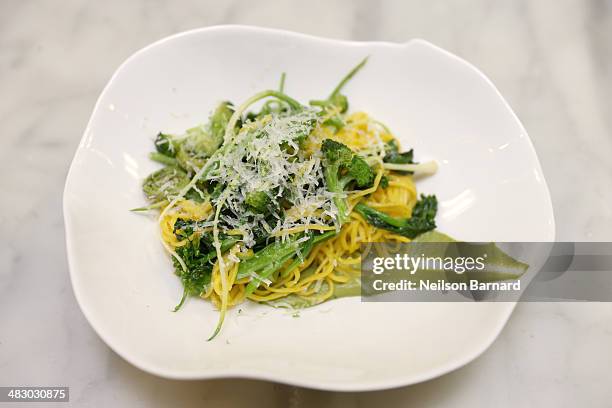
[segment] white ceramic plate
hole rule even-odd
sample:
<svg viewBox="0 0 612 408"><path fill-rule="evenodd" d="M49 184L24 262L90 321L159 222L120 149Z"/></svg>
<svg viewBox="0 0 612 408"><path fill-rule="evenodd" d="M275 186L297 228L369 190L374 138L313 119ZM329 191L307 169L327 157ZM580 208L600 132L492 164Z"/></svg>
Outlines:
<svg viewBox="0 0 612 408"><path fill-rule="evenodd" d="M366 55L371 56L367 65L346 87L352 109L363 109L388 125L406 146L413 146L420 161L435 158L440 162L439 174L418 183L419 191L437 194L440 201L439 230L464 240L545 241L554 240L554 220L547 186L528 135L505 101L487 78L470 64L420 39L403 44L348 42L316 38L295 33L247 27L225 26L190 31L161 40L134 54L118 69L100 96L75 156L65 185L64 208L68 257L74 291L81 308L94 329L114 351L139 368L161 376L182 379L233 377L258 378L329 390L371 390L405 385L429 379L464 365L484 351L499 334L515 305L510 303L361 303L359 297L332 301L300 313L300 317L262 305L246 304L231 311L219 336L214 341L206 342L217 321L217 311L207 302L192 298L178 314L170 312L183 290L159 241L155 222L149 217L127 211L144 203L140 181L157 166L146 157L153 147L152 140L158 130L179 132L206 119L216 102L225 99L240 102L256 91L277 86L281 72L287 72L287 93L304 101L327 95L338 79Z"/></svg>

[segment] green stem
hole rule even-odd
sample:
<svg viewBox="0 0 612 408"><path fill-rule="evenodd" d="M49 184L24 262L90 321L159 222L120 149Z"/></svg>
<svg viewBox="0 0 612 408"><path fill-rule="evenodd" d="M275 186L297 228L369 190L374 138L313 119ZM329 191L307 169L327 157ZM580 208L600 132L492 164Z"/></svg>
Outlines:
<svg viewBox="0 0 612 408"><path fill-rule="evenodd" d="M173 312L177 312L183 305L187 297L188 293L188 291L186 287L185 286L180 302L177 304L173 310Z"/></svg>
<svg viewBox="0 0 612 408"><path fill-rule="evenodd" d="M149 154L149 158L154 161L167 165L172 166L176 166L178 162L177 161L176 159L160 153L157 152L153 152Z"/></svg>
<svg viewBox="0 0 612 408"><path fill-rule="evenodd" d="M343 225L347 219L348 215L348 209L346 201L346 199L342 197L334 197L333 200L338 212L337 221L339 225Z"/></svg>
<svg viewBox="0 0 612 408"><path fill-rule="evenodd" d="M285 72L282 72L280 80L279 88L279 92L284 93L284 88L285 84L286 74Z"/></svg>
<svg viewBox="0 0 612 408"><path fill-rule="evenodd" d="M153 209L157 209L162 207L168 202L166 201L161 201L148 206L131 209L128 211L135 212L139 212L148 211Z"/></svg>
<svg viewBox="0 0 612 408"><path fill-rule="evenodd" d="M227 143L234 138L234 130L238 121L242 115L250 106L258 101L267 97L274 97L287 103L292 109L297 110L301 109L302 105L296 100L281 92L273 90L267 90L258 93L249 98L241 105L238 108L233 114L227 126L224 139L224 143Z"/></svg>
<svg viewBox="0 0 612 408"><path fill-rule="evenodd" d="M273 273L282 267L287 261L293 257L294 253L290 253L274 261L262 271L256 274L247 286L246 290L246 294L249 295L266 279L270 277Z"/></svg>
<svg viewBox="0 0 612 408"><path fill-rule="evenodd" d="M331 99L338 94L348 81L350 81L354 75L356 75L357 72L362 69L365 64L366 64L369 57L365 57L362 61L349 72L341 81L332 92L328 99Z"/></svg>
<svg viewBox="0 0 612 408"><path fill-rule="evenodd" d="M292 270L303 262L303 258L307 256L315 245L335 235L336 231L329 231L316 236L312 236L309 240L299 244L294 241L288 243L272 244L241 264L242 272L239 268L238 278L248 276L252 273L258 274L247 286L246 291L247 295L252 293L261 283L264 280L271 276L285 264L289 260L293 258L301 248L303 252L301 258L295 258L283 273L287 270Z"/></svg>
<svg viewBox="0 0 612 408"><path fill-rule="evenodd" d="M403 218L397 218L368 206L362 203L358 203L355 207L355 210L367 220L373 217L380 219L392 226L401 228L407 224L407 219Z"/></svg>

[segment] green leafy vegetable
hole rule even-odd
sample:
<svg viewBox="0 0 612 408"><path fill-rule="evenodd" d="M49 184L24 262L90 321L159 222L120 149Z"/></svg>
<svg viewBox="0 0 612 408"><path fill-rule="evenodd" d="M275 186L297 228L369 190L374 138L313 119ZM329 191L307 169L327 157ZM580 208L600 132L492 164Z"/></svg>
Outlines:
<svg viewBox="0 0 612 408"><path fill-rule="evenodd" d="M217 146L217 149L221 145L223 141L226 128L234 112L232 103L228 101L224 101L219 104L215 110L210 118L210 129L211 137L213 144Z"/></svg>
<svg viewBox="0 0 612 408"><path fill-rule="evenodd" d="M385 149L385 155L383 159L383 167L388 170L395 171L402 174L413 174L417 173L424 174L432 174L436 172L438 167L437 163L435 161L431 161L422 163L417 163L413 161L413 150L411 149L408 151L400 153L396 142L393 140L386 144Z"/></svg>
<svg viewBox="0 0 612 408"><path fill-rule="evenodd" d="M175 157L178 143L172 135L166 134L159 132L154 142L155 147L158 153L165 156L170 157Z"/></svg>
<svg viewBox="0 0 612 408"><path fill-rule="evenodd" d="M165 165L168 166L176 166L178 165L178 161L173 157L168 156L157 152L153 152L149 154L149 158L152 160Z"/></svg>
<svg viewBox="0 0 612 408"><path fill-rule="evenodd" d="M347 174L340 179L340 183L345 187L354 182L356 187L361 189L371 187L374 181L375 175L372 169L363 158L357 155L354 155L348 168Z"/></svg>
<svg viewBox="0 0 612 408"><path fill-rule="evenodd" d="M366 57L346 75L334 89L327 99L321 100L310 100L310 106L317 106L322 109L321 113L323 114L332 109L338 109L339 114L333 116L325 121L323 125L335 127L336 131L344 127L345 123L341 115L340 114L347 112L349 106L348 99L345 95L340 93L342 89L350 79L360 71L366 63L368 58Z"/></svg>
<svg viewBox="0 0 612 408"><path fill-rule="evenodd" d="M377 210L363 203L358 203L354 208L368 223L377 228L384 229L392 232L412 239L425 232L435 229L435 217L437 210L437 198L433 195L426 196L421 194L421 198L416 204L413 209L411 218L400 218L391 216L383 212Z"/></svg>
<svg viewBox="0 0 612 408"><path fill-rule="evenodd" d="M253 279L247 286L247 293L252 293L262 282L270 277L284 265L288 261L294 257L304 257L305 252L310 250L312 246L336 235L334 230L317 235L310 235L308 239L304 241L300 240L301 236L297 235L292 236L283 241L275 242L270 244L249 258L241 262L238 269L238 279L251 276Z"/></svg>
<svg viewBox="0 0 612 408"><path fill-rule="evenodd" d="M322 100L313 100L309 102L313 106L319 106L323 108L330 108L334 107L339 108L341 114L348 110L348 100L346 96L339 93L331 95L328 99Z"/></svg>
<svg viewBox="0 0 612 408"><path fill-rule="evenodd" d="M413 148L400 154L398 146L395 140L392 140L385 145L385 155L383 159L383 163L402 164L414 164L413 157ZM407 174L412 174L413 172L409 171L401 172Z"/></svg>
<svg viewBox="0 0 612 408"><path fill-rule="evenodd" d="M202 125L187 130L187 136L180 143L177 151L176 158L181 167L189 171L202 167L206 161L219 147L222 141L220 140L209 131L206 126Z"/></svg>
<svg viewBox="0 0 612 408"><path fill-rule="evenodd" d="M342 224L347 220L348 214L348 209L346 198L340 195L344 193L346 187L353 183L358 188L365 188L371 186L374 179L374 172L368 164L360 157L354 154L352 150L342 143L329 139L325 139L322 143L321 150L323 154L324 175L327 189L331 192L339 194L334 199L334 203L338 211L338 223Z"/></svg>
<svg viewBox="0 0 612 408"><path fill-rule="evenodd" d="M165 167L149 175L145 180L143 184L143 190L147 198L150 202L155 203L166 200L170 197L177 194L188 184L190 180L186 172L176 167L171 166Z"/></svg>
<svg viewBox="0 0 612 408"><path fill-rule="evenodd" d="M265 192L261 191L255 191L246 195L245 200L245 204L252 210L257 213L261 213L262 214L267 212L268 208L271 204L270 198Z"/></svg>
<svg viewBox="0 0 612 408"><path fill-rule="evenodd" d="M212 154L220 147L223 142L225 130L230 119L234 111L230 102L225 101L219 104L209 119L208 124L198 126L188 129L184 135L176 136L159 132L154 142L156 152L150 155L151 159L167 165L178 165L188 172L201 167Z"/></svg>
<svg viewBox="0 0 612 408"><path fill-rule="evenodd" d="M187 295L198 296L205 290L206 285L210 284L213 264L217 257L217 253L210 243L210 237L204 238L203 234L199 232L203 229L198 221L179 219L175 222L174 229L174 233L179 240L187 240L188 242L184 245L177 247L176 251L186 265L185 271L175 258L174 263L176 273L180 278L185 290L181 301L174 310L177 311L182 305ZM221 252L225 253L237 243L238 239L233 236L223 236L221 240Z"/></svg>
<svg viewBox="0 0 612 408"><path fill-rule="evenodd" d="M346 96L340 93L342 89L353 77L355 75L364 67L367 62L368 57L366 57L346 75L334 89L331 93L327 99L321 100L313 100L309 103L314 106L318 106L325 108L336 107L340 109L340 113L345 113L348 109L348 100Z"/></svg>
<svg viewBox="0 0 612 408"><path fill-rule="evenodd" d="M389 178L385 175L383 175L380 180L380 182L379 184L381 188L386 189L389 185Z"/></svg>

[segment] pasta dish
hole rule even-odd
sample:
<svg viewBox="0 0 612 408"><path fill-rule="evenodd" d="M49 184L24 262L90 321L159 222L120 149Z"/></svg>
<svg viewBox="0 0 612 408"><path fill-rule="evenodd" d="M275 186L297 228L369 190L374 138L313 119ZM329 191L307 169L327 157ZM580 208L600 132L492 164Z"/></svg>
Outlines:
<svg viewBox="0 0 612 408"><path fill-rule="evenodd" d="M296 307L310 306L341 295L342 290L359 284L361 245L372 242L408 242L423 233L434 229L437 201L434 195L418 195L413 178L414 173L433 174L437 167L435 162L415 163L413 150L404 150L389 128L364 112L349 112L347 98L342 92L346 84L366 63L367 58L347 74L326 99L301 103L286 94L284 73L277 88L257 93L239 105L224 101L215 108L206 124L196 126L179 135L159 133L155 140L155 151L149 156L164 166L144 179L143 190L150 205L134 211L158 211L157 219L163 245L172 258L175 270L185 289L177 311L189 296L197 296L212 301L220 311L218 323L211 339L219 332L227 309L246 300Z"/></svg>

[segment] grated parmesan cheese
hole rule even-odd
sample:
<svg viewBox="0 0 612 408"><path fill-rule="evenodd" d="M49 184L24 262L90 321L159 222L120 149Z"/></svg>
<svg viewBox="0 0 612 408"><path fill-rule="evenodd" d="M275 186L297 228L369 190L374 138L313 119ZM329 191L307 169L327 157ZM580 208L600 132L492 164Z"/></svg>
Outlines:
<svg viewBox="0 0 612 408"><path fill-rule="evenodd" d="M320 155L307 155L299 146L299 138L311 133L312 129L321 121L316 109L306 109L296 113L274 113L256 121L247 123L235 137L232 144L220 159L218 164L206 177L207 181L220 183L226 186L221 196L212 200L214 206L223 205L224 211L220 218L219 229L223 231L239 228L245 232L244 242L247 247L252 247L256 240L253 232L264 231L270 235L277 233L277 237L283 240L287 237L283 231L314 224L330 225L334 222L337 211L332 202L333 195L326 191ZM281 205L277 205L267 219L261 214L255 214L243 203L248 193L264 191L270 198L272 203L278 203L282 200L284 205L290 207L286 212Z"/></svg>

